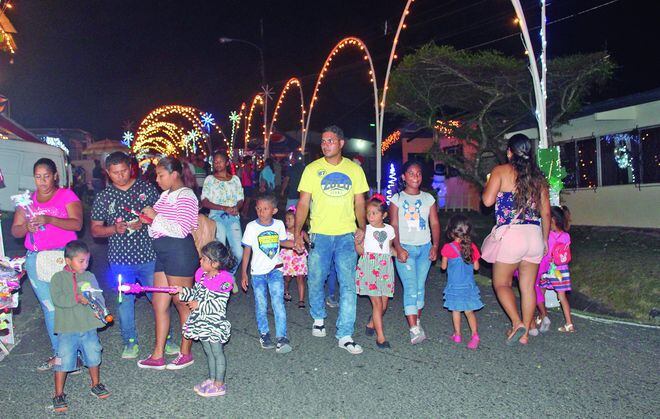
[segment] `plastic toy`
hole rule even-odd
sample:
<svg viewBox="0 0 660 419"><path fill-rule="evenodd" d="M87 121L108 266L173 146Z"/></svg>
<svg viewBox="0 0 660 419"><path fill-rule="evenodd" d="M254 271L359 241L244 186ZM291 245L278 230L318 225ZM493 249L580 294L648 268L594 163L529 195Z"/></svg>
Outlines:
<svg viewBox="0 0 660 419"><path fill-rule="evenodd" d="M91 288L88 283L81 286L83 296L88 300L88 305L93 312L96 318L100 320L105 324L112 323L114 319L105 305L93 294L102 292L102 290Z"/></svg>

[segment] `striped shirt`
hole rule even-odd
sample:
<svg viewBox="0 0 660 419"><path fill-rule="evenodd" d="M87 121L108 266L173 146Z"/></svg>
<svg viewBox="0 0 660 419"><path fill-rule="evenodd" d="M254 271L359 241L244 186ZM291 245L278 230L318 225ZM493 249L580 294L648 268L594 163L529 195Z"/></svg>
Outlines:
<svg viewBox="0 0 660 419"><path fill-rule="evenodd" d="M160 196L158 200L153 207L157 214L148 230L150 237L155 238L165 237L184 238L189 235L192 231L198 227L198 218L199 206L197 198L193 191L188 188L184 187L174 191L164 191Z"/></svg>

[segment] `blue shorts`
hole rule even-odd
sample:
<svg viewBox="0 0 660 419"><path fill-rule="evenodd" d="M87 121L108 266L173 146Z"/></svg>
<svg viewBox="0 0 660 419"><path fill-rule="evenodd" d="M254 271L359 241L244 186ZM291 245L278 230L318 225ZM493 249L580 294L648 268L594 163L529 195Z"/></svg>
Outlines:
<svg viewBox="0 0 660 419"><path fill-rule="evenodd" d="M60 363L54 366L55 371L64 372L74 371L77 366L78 351L82 352L82 358L85 366L89 368L99 366L101 362L101 354L102 348L97 333L96 328L85 332L58 333L58 358L60 358Z"/></svg>

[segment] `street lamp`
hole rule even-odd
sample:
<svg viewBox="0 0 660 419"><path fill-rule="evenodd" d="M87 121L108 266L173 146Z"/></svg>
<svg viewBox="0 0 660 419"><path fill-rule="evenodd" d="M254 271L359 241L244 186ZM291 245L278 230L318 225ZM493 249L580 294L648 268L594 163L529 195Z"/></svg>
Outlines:
<svg viewBox="0 0 660 419"><path fill-rule="evenodd" d="M220 44L226 44L234 42L246 44L258 50L260 55L260 64L262 87L264 99L263 106L264 122L264 157L269 158L269 139L270 133L268 132L267 113L268 108L267 103L269 96L269 89L266 82L265 69L265 62L262 48L258 45L252 42L246 40L224 37L220 37L218 40Z"/></svg>

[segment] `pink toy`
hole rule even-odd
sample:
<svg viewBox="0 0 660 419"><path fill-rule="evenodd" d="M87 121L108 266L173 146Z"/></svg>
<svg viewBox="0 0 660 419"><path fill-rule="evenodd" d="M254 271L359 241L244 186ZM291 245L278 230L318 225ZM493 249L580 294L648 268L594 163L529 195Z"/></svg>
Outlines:
<svg viewBox="0 0 660 419"><path fill-rule="evenodd" d="M161 287L143 286L138 283L133 283L131 284L123 284L118 287L118 290L123 293L132 294L136 294L148 292L163 292L168 293L176 291L176 287Z"/></svg>

